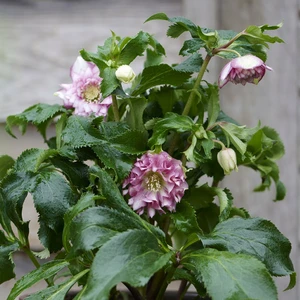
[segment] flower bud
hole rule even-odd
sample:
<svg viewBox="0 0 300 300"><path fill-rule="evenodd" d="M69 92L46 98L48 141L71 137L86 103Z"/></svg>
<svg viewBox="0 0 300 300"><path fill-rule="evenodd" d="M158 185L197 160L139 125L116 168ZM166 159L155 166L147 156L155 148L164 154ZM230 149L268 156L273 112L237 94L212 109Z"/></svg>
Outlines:
<svg viewBox="0 0 300 300"><path fill-rule="evenodd" d="M133 81L135 77L135 74L132 68L128 65L122 65L116 70L115 74L118 80L119 80L124 83L129 83Z"/></svg>
<svg viewBox="0 0 300 300"><path fill-rule="evenodd" d="M261 59L253 55L249 54L244 56L233 59L228 63L224 67L221 71L219 78L219 88L223 87L226 83L230 81L236 84L240 84L244 85L248 82L249 83L257 84L264 76L266 70L272 70L272 68L268 67Z"/></svg>
<svg viewBox="0 0 300 300"><path fill-rule="evenodd" d="M237 163L236 154L234 150L230 148L224 148L226 149L222 149L217 155L217 159L221 167L223 168L225 175L227 175L231 173L231 171L235 170L238 171Z"/></svg>

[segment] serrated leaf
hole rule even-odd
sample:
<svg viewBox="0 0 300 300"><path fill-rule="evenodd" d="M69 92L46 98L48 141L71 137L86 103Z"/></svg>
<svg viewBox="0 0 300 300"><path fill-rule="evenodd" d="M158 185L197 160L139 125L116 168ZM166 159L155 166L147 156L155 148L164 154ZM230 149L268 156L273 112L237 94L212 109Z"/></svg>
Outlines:
<svg viewBox="0 0 300 300"><path fill-rule="evenodd" d="M118 61L119 65L128 65L138 56L142 56L144 51L145 51L149 43L149 34L145 32L141 31L137 34L137 36L131 39L125 46L121 51Z"/></svg>
<svg viewBox="0 0 300 300"><path fill-rule="evenodd" d="M218 224L210 235L201 237L202 243L207 247L212 247L221 250L227 250L233 253L242 253L254 256L265 264L271 274L277 276L283 276L292 274L294 271L292 263L289 257L291 250L291 245L288 239L280 233L278 229L269 221L258 218L250 218L246 219L236 217L238 218L232 218Z"/></svg>
<svg viewBox="0 0 300 300"><path fill-rule="evenodd" d="M37 175L37 184L31 192L34 200L34 204L39 216L40 229L39 232L39 237L44 246L52 252L60 249L63 243L57 241L61 239L63 228L63 217L70 207L76 203L77 196L63 177L58 173L45 169ZM55 239L55 243L50 241ZM53 234L49 234L51 230Z"/></svg>
<svg viewBox="0 0 300 300"><path fill-rule="evenodd" d="M136 287L143 286L148 282L151 276L166 265L174 252L164 252L160 247L156 238L150 232L143 230L131 230L131 231L120 233L114 237L100 248L95 257L89 276L86 289L81 298L82 300L93 299L107 299L110 291L112 287L121 282L126 282L132 286Z"/></svg>
<svg viewBox="0 0 300 300"><path fill-rule="evenodd" d="M95 146L92 148L95 153L105 166L105 167L113 169L115 172L118 180L122 180L126 178L129 174L135 160L135 157L125 154L108 144L104 144L101 146Z"/></svg>
<svg viewBox="0 0 300 300"><path fill-rule="evenodd" d="M1 268L0 277L0 284L11 279L15 277L14 268L15 266L12 257L12 253L16 251L19 247L17 242L12 242L8 240L7 239L2 231L0 231L0 264Z"/></svg>
<svg viewBox="0 0 300 300"><path fill-rule="evenodd" d="M187 40L185 41L181 49L180 50L179 54L183 56L189 56L189 55L194 53L198 51L200 48L205 46L204 40L203 42L200 38L193 38L195 39Z"/></svg>
<svg viewBox="0 0 300 300"><path fill-rule="evenodd" d="M15 162L13 158L8 155L1 155L0 158L0 181L6 176L9 169L11 169Z"/></svg>
<svg viewBox="0 0 300 300"><path fill-rule="evenodd" d="M72 286L82 277L88 272L89 272L89 268L77 274L68 280L58 285L48 287L47 289L39 291L27 297L26 296L26 300L42 300L40 299L47 300L59 300L64 299L67 293Z"/></svg>
<svg viewBox="0 0 300 300"><path fill-rule="evenodd" d="M61 170L66 177L70 182L73 185L80 189L85 188L89 185L89 181L88 174L89 166L81 162L77 161L71 161L62 157L56 156L58 157L51 158L51 163L57 168Z"/></svg>
<svg viewBox="0 0 300 300"><path fill-rule="evenodd" d="M101 143L101 136L99 132L92 124L92 119L85 117L74 115L68 118L67 123L62 133L62 138L65 145L69 145L75 148L78 148L86 146L96 145Z"/></svg>
<svg viewBox="0 0 300 300"><path fill-rule="evenodd" d="M202 232L198 225L194 208L186 201L182 201L176 205L176 212L175 212L170 215L172 220L173 220L175 227L180 231L186 234L198 233Z"/></svg>
<svg viewBox="0 0 300 300"><path fill-rule="evenodd" d="M26 130L28 122L37 126L38 129L44 138L46 140L46 133L47 123L56 116L67 111L63 106L57 104L51 105L42 103L31 106L20 114L9 116L6 121L6 130L11 136L15 137L12 131L12 126L20 126L22 135Z"/></svg>
<svg viewBox="0 0 300 300"><path fill-rule="evenodd" d="M149 140L148 142L150 147L152 147L156 145L161 145L165 142L167 135L169 131L173 130L180 133L193 130L195 125L193 121L190 117L186 116L184 116L169 112L170 113L166 113L165 117L162 119L156 122L153 130L153 134Z"/></svg>
<svg viewBox="0 0 300 300"><path fill-rule="evenodd" d="M132 96L136 96L141 94L148 89L159 85L163 85L168 84L176 86L180 85L187 81L190 78L191 74L178 71L166 64L161 64L159 65L146 67L143 71L141 77L141 81L132 92Z"/></svg>
<svg viewBox="0 0 300 300"><path fill-rule="evenodd" d="M97 177L99 180L99 186L100 190L103 195L107 200L107 205L121 212L124 212L130 215L138 217L127 204L124 199L119 190L117 185L116 184L108 174L107 172L97 166L94 166L90 168L90 174L93 176Z"/></svg>
<svg viewBox="0 0 300 300"><path fill-rule="evenodd" d="M14 172L6 176L1 183L1 187L0 192L2 194L3 204L6 213L9 218L22 233L27 236L29 231L28 226L28 222L24 222L22 218L22 212L23 204L28 193L35 187L36 181L35 174L31 172Z"/></svg>
<svg viewBox="0 0 300 300"><path fill-rule="evenodd" d="M25 290L33 285L39 281L43 279L46 279L57 274L57 273L69 264L67 261L55 260L44 264L40 267L28 273L16 282L9 295L7 299L8 300L15 300L18 295Z"/></svg>
<svg viewBox="0 0 300 300"><path fill-rule="evenodd" d="M218 251L214 249L203 249L188 254L181 260L184 267L193 272L199 281L203 281L209 295L215 300L236 300L245 299L268 300L273 300L278 299L276 287L270 275L264 265L257 259L248 255L240 254L235 254L224 251Z"/></svg>
<svg viewBox="0 0 300 300"><path fill-rule="evenodd" d="M103 245L114 236L130 229L144 229L142 222L124 213L105 207L92 207L79 214L73 221L71 226L72 230L69 235L71 240L72 246L70 255L73 257L81 253L101 247Z"/></svg>
<svg viewBox="0 0 300 300"><path fill-rule="evenodd" d="M174 67L175 70L182 72L188 73L192 73L199 72L201 65L202 67L203 61L201 54L197 53L193 53L193 54L186 59L186 60Z"/></svg>

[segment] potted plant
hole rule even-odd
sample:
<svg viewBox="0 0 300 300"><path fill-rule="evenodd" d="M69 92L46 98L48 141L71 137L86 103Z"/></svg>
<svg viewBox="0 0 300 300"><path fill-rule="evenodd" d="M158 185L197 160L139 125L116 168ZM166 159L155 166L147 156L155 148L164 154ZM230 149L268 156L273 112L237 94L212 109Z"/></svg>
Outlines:
<svg viewBox="0 0 300 300"><path fill-rule="evenodd" d="M183 299L190 285L195 288L198 299L253 299L270 300L277 299L277 291L272 276L290 276L289 290L295 285L295 273L290 258L291 244L270 221L251 216L245 209L234 206L234 200L230 190L219 186L224 177L241 167L253 168L263 180L256 191L263 191L274 185L276 189L276 200L282 200L285 195L284 185L280 180L277 160L285 153L282 142L275 129L259 124L253 128L241 125L222 110L219 99L222 95L221 87L230 82L237 84L257 84L271 68L265 64L268 45L283 40L267 33L277 29L282 25L250 26L238 33L228 30L214 30L200 27L184 17L169 17L161 12L150 17L146 21L161 20L171 23L166 35L175 39L186 31L192 36L184 42L179 54L184 58L182 62L170 65L162 62L165 52L164 48L151 34L141 31L135 36L122 38L113 33L94 54L82 49L71 69L71 83L63 84L56 95L64 101L62 105L37 104L16 115L7 117L6 131L13 137L13 127L17 125L24 135L28 124L34 124L47 145L49 149L27 149L15 160L7 155L0 156L0 225L0 249L1 283L14 277L12 252L25 251L37 269L17 280L7 300L15 299L30 286L41 280L47 281L47 288L29 296L25 299L63 299L73 285L78 284L79 290L74 299L127 299L128 295L118 291L118 284L123 283L134 299L163 299L169 284L175 280L181 281L173 299ZM30 249L28 223L22 219L22 207L28 192L32 195L35 207L39 215L39 238L45 249L41 253L35 253ZM206 82L205 77L209 62L217 56L227 60L216 83ZM138 57L145 55L144 69L137 76L130 65ZM46 128L55 123L56 135L49 138ZM46 258L52 252L52 259L42 263L36 257Z"/></svg>

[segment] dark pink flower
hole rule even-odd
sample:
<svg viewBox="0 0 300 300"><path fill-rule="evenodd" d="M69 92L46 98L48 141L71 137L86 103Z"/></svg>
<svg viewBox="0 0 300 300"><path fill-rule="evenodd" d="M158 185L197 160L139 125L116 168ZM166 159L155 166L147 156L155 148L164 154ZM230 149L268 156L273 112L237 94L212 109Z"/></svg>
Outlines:
<svg viewBox="0 0 300 300"><path fill-rule="evenodd" d="M188 186L185 180L185 175L181 161L172 158L168 153L164 152L156 153L148 152L137 160L133 167L129 176L123 183L123 188L128 188L123 191L124 195L129 194L130 198L128 204L140 215L144 213L144 210L147 210L148 216L152 218L157 210L160 213L164 213L163 207L170 211L175 211L176 205L182 198Z"/></svg>
<svg viewBox="0 0 300 300"><path fill-rule="evenodd" d="M102 80L99 76L99 71L98 67L94 64L90 62L85 61L82 57L78 56L69 73L73 82L70 84L61 84L62 89L54 94L58 96L64 100L64 106L67 108L75 108L74 113L75 114L83 116L88 116L92 114L96 116L106 116L108 109L112 102L111 96L101 100L100 84Z"/></svg>
<svg viewBox="0 0 300 300"><path fill-rule="evenodd" d="M247 82L251 83L256 84L262 79L264 75L266 70L273 70L269 67L259 58L250 54L244 56L233 59L222 68L220 75L218 84L221 89L226 83L230 81L236 84L241 84L245 85Z"/></svg>

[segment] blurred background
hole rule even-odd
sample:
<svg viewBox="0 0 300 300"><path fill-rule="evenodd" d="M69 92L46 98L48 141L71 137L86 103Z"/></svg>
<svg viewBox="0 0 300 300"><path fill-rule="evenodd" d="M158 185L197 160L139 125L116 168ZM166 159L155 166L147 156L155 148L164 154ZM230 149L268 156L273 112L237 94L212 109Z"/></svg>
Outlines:
<svg viewBox="0 0 300 300"><path fill-rule="evenodd" d="M259 176L252 171L241 167L238 173L231 174L223 184L233 192L235 205L249 210L252 216L259 216L270 220L289 238L293 245L292 256L295 268L299 271L299 201L300 183L299 169L300 157L299 153L300 138L298 128L300 124L299 104L300 96L300 62L298 53L300 45L300 0L150 0L0 0L0 154L8 154L16 158L27 147L45 147L34 128L29 128L25 136L12 139L4 130L5 120L8 115L19 113L29 106L39 102L52 103L61 103L59 98L53 96L61 83L70 83L69 70L82 48L92 52L110 36L110 30L121 36L134 35L141 29L153 34L166 48L167 53L166 62L179 62L178 52L185 38L184 34L180 39L170 41L165 35L168 24L162 21L154 21L144 24L144 20L154 13L164 12L169 16L185 16L202 27L240 31L250 25L276 24L283 22L284 26L276 32L286 43L271 45L267 63L275 72L268 72L259 85L236 86L229 83L220 91L221 105L223 110L243 125L254 126L261 120L262 125L267 125L275 128L281 136L286 148L286 155L280 160L281 177L287 188L287 198L280 202L273 203L275 191L271 188L270 192L258 193L251 192L259 183ZM300 284L290 291L282 292L288 285L288 278L280 278L276 281L279 287L279 300L300 300ZM217 82L218 74L225 61L215 58L205 79ZM31 199L27 199L23 218L32 220L31 227L37 231L36 216ZM15 258L22 263L16 269L18 278L33 266L18 254ZM5 299L14 283L12 280L0 286L0 300ZM31 239L34 250L41 248L36 235L32 234ZM133 65L136 72L140 71L142 64Z"/></svg>

